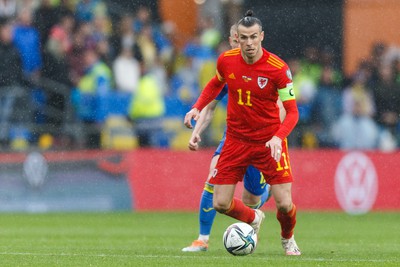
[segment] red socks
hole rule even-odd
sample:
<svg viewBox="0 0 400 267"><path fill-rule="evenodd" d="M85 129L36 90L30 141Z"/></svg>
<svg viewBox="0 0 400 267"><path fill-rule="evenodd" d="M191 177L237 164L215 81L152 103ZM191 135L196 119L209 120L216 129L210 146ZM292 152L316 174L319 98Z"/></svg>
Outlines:
<svg viewBox="0 0 400 267"><path fill-rule="evenodd" d="M292 237L294 228L296 223L296 207L293 203L292 210L287 213L283 213L279 211L277 213L277 218L281 225L281 236L286 239L288 239Z"/></svg>
<svg viewBox="0 0 400 267"><path fill-rule="evenodd" d="M225 213L225 214L238 220L245 222L249 224L253 222L255 218L255 211L244 204L243 202L236 198L234 198L229 209ZM292 238L294 228L296 224L296 207L293 203L292 210L287 213L283 213L279 211L277 213L277 218L280 223L281 227L281 236L286 239Z"/></svg>
<svg viewBox="0 0 400 267"><path fill-rule="evenodd" d="M238 220L245 222L249 224L253 222L255 218L255 211L247 206L240 200L236 198L234 198L231 203L231 205L229 209L225 212L225 214Z"/></svg>

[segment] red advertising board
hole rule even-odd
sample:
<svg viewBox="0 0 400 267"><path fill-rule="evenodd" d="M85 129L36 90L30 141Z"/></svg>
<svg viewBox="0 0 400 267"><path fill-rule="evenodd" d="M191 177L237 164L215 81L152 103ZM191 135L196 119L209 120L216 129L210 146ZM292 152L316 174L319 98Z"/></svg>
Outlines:
<svg viewBox="0 0 400 267"><path fill-rule="evenodd" d="M304 210L338 210L343 209L350 213L363 213L369 210L400 210L400 152L390 153L385 153L373 151L365 152L330 150L315 150L311 151L299 150L291 150L290 155L291 165L295 180L292 191L294 201L298 207ZM137 150L126 154L126 160L129 167L129 176L133 199L133 207L137 210L196 210L208 171L213 150L206 150L194 152L188 151L153 150ZM265 209L273 209L274 205L272 201L266 205ZM240 196L243 185L239 183L237 195Z"/></svg>
<svg viewBox="0 0 400 267"><path fill-rule="evenodd" d="M215 150L210 149L194 152L157 149L140 149L126 152L116 151L65 151L38 153L22 153L0 154L0 211L37 211L114 210L158 211L180 210L196 211L208 172L211 158ZM291 150L290 155L291 167L295 180L292 188L294 201L301 210L344 210L349 213L364 213L370 210L400 210L400 152L386 153L374 151L365 152L330 150ZM244 184L238 183L236 196L240 197ZM263 209L274 209L274 203L271 199Z"/></svg>

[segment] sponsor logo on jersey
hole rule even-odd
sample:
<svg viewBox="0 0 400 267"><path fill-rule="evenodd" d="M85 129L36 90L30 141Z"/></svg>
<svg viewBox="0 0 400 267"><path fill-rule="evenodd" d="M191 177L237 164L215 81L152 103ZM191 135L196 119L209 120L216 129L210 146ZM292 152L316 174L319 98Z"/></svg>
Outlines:
<svg viewBox="0 0 400 267"><path fill-rule="evenodd" d="M258 84L261 89L262 89L266 86L268 82L268 78L262 77L258 77Z"/></svg>
<svg viewBox="0 0 400 267"><path fill-rule="evenodd" d="M246 82L248 82L252 80L252 78L247 76L242 76L243 80Z"/></svg>

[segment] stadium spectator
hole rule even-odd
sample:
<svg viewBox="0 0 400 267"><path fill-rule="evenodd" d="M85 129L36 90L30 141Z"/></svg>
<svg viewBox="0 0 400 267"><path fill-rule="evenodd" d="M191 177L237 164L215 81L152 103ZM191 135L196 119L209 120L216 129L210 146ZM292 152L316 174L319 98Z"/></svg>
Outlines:
<svg viewBox="0 0 400 267"><path fill-rule="evenodd" d="M117 91L120 90L125 92L134 93L137 89L141 73L140 64L137 60L133 55L133 48L134 44L131 42L134 40L128 38L123 40L122 45L121 51L117 58L113 61L113 72Z"/></svg>
<svg viewBox="0 0 400 267"><path fill-rule="evenodd" d="M297 134L297 139L293 145L303 145L303 138L307 133L312 121L312 116L311 112L317 92L319 82L321 77L322 69L322 65L320 61L321 56L321 52L317 46L313 45L310 45L305 48L303 57L300 59L295 59L294 62L289 62L293 75L294 90L299 111L299 121L295 131Z"/></svg>
<svg viewBox="0 0 400 267"><path fill-rule="evenodd" d="M58 15L58 17L61 17L67 14L70 14L75 16L75 10L76 0L59 0L54 4L55 6L56 11Z"/></svg>
<svg viewBox="0 0 400 267"><path fill-rule="evenodd" d="M157 60L158 54L157 48L153 39L152 31L153 29L151 24L147 24L142 26L141 30L138 35L138 46L143 57L143 64L144 64L146 68L151 68L155 65Z"/></svg>
<svg viewBox="0 0 400 267"><path fill-rule="evenodd" d="M112 30L111 23L108 17L104 15L96 15L91 23L92 25L92 37L94 40L97 52L104 63L105 62L110 68L112 64L112 49L110 48L110 44L109 39L112 34Z"/></svg>
<svg viewBox="0 0 400 267"><path fill-rule="evenodd" d="M17 13L17 0L0 0L0 19L4 19L7 20L15 18L15 17Z"/></svg>
<svg viewBox="0 0 400 267"><path fill-rule="evenodd" d="M153 15L149 7L144 5L140 5L137 11L133 24L133 29L136 34L141 34L143 30L148 31L144 34L148 36L147 38L152 40L157 51L157 54L163 64L171 61L172 53L173 51L171 41L166 36L166 32L173 30L170 26L164 25L166 24L161 25L155 22L152 15Z"/></svg>
<svg viewBox="0 0 400 267"><path fill-rule="evenodd" d="M73 16L67 13L60 18L58 23L51 28L49 37L44 49L43 58L44 62L42 76L57 82L52 87L53 90L47 92L47 106L59 112L54 112L48 116L47 122L59 129L63 121L66 102L68 102L70 90L65 90L65 88L72 88L72 83L69 71L65 71L69 69L67 57L72 48L72 30L74 26L75 20Z"/></svg>
<svg viewBox="0 0 400 267"><path fill-rule="evenodd" d="M317 138L319 147L334 147L335 145L332 139L331 133L331 129L335 121L338 120L342 112L342 88L337 83L335 79L336 73L332 66L327 65L323 67L321 76L312 110L312 119L313 129Z"/></svg>
<svg viewBox="0 0 400 267"><path fill-rule="evenodd" d="M69 14L63 14L59 19L56 25L53 26L50 31L48 41L45 46L51 51L56 52L52 54L60 53L64 56L71 51L72 47L72 34L75 23L74 17ZM58 52L55 50L59 50Z"/></svg>
<svg viewBox="0 0 400 267"><path fill-rule="evenodd" d="M339 148L344 149L376 149L378 144L379 136L379 130L373 118L375 111L375 106L372 92L367 87L368 76L370 73L368 69L361 66L361 67L355 76L351 85L343 91L343 113L338 120L334 124L332 128L332 135Z"/></svg>
<svg viewBox="0 0 400 267"><path fill-rule="evenodd" d="M338 87L342 86L343 80L343 76L342 72L337 64L336 56L337 58L337 56L333 50L328 46L325 46L320 52L320 60L322 69L321 70L321 74L320 78L322 79L322 76L324 71L324 67L326 67L330 68L333 72L332 81L333 85L334 85Z"/></svg>
<svg viewBox="0 0 400 267"><path fill-rule="evenodd" d="M215 50L221 41L221 36L220 32L215 26L214 20L212 17L208 16L206 17L202 17L201 16L199 25L200 37L200 41L201 45Z"/></svg>
<svg viewBox="0 0 400 267"><path fill-rule="evenodd" d="M75 8L75 12L76 16L78 22L90 22L94 20L96 16L102 17L106 17L108 16L107 11L107 6L103 0L79 0Z"/></svg>
<svg viewBox="0 0 400 267"><path fill-rule="evenodd" d="M51 0L44 0L42 1L41 1L39 6L35 11L33 17L33 24L38 31L40 36L40 41L43 46L47 43L47 39L49 35L51 29L54 25L58 23L59 19L59 15Z"/></svg>
<svg viewBox="0 0 400 267"><path fill-rule="evenodd" d="M0 59L1 57L0 66L0 87L9 86L18 86L22 85L23 76L22 69L22 63L21 56L18 49L15 46L12 41L13 37L12 28L13 26L11 22L6 20L0 22Z"/></svg>
<svg viewBox="0 0 400 267"><path fill-rule="evenodd" d="M109 40L107 37L104 36L98 39L95 36L96 40L96 45L95 47L98 54L101 60L111 68L112 66L111 50Z"/></svg>
<svg viewBox="0 0 400 267"><path fill-rule="evenodd" d="M135 18L132 25L135 32L137 33L141 32L144 26L145 25L149 24L153 24L151 11L150 10L147 6L141 5L140 5L137 10L136 15L135 13Z"/></svg>
<svg viewBox="0 0 400 267"><path fill-rule="evenodd" d="M112 72L108 66L100 58L96 50L92 48L89 48L83 52L83 57L85 68L85 72L78 84L77 89L74 93L73 99L79 118L90 128L96 128L96 126L104 118L99 118L102 108L100 99L107 97L107 95L113 88L113 83ZM88 129L90 133L86 137L86 146L90 148L96 148L100 147L100 133L92 129Z"/></svg>
<svg viewBox="0 0 400 267"><path fill-rule="evenodd" d="M157 147L161 145L160 141L162 138L162 123L165 112L165 108L164 91L154 73L148 70L144 64L141 64L141 68L142 74L136 92L132 98L129 109L129 118L133 121L136 134L138 138L139 144L142 147Z"/></svg>
<svg viewBox="0 0 400 267"><path fill-rule="evenodd" d="M110 38L110 43L112 47L112 54L114 59L122 52L123 44L131 44L132 54L135 59L140 62L143 62L143 57L138 46L137 41L137 35L133 29L133 16L129 14L124 14L119 20L116 28L113 33L113 34Z"/></svg>
<svg viewBox="0 0 400 267"><path fill-rule="evenodd" d="M11 117L13 112L16 99L22 89L18 87L22 85L23 76L22 61L19 52L13 44L12 41L12 24L8 21L1 21L0 26L0 103L0 145L4 146L8 146L10 129L11 127Z"/></svg>
<svg viewBox="0 0 400 267"><path fill-rule="evenodd" d="M379 74L379 80L374 89L374 96L376 103L376 120L382 128L383 131L385 131L386 139L393 139L392 144L387 143L388 140L382 140L382 142L386 141L386 143L382 143L381 148L385 150L392 150L398 145L399 137L399 131L400 97L400 85L396 83L395 70L395 66L397 66L397 61L393 61L392 65L385 65L381 66Z"/></svg>
<svg viewBox="0 0 400 267"><path fill-rule="evenodd" d="M24 69L24 73L28 78L39 77L42 66L42 62L41 47L39 32L32 24L32 12L29 8L25 8L20 11L18 15L18 19L17 23L14 28L14 37L13 41L15 45L18 49L21 55Z"/></svg>
<svg viewBox="0 0 400 267"><path fill-rule="evenodd" d="M321 76L322 70L322 65L320 60L321 56L321 52L319 48L315 45L310 45L304 49L304 53L302 58L300 60L300 72L304 75L310 78L314 85L316 85L319 81Z"/></svg>
<svg viewBox="0 0 400 267"><path fill-rule="evenodd" d="M371 88L372 88L376 87L380 80L380 70L384 61L384 57L386 53L387 49L387 47L384 43L380 42L377 42L372 46L370 56L365 63L369 66L371 73L368 83Z"/></svg>
<svg viewBox="0 0 400 267"><path fill-rule="evenodd" d="M91 29L92 29L91 24L87 22L83 22L76 25L75 29L73 30L72 37L72 46L70 51L67 55L67 59L69 64L69 74L71 78L73 85L77 86L81 78L84 74L85 70L85 66L82 62L83 55L87 49L91 49L96 46L96 44L93 37L92 38Z"/></svg>
<svg viewBox="0 0 400 267"><path fill-rule="evenodd" d="M79 91L83 94L103 95L113 89L113 82L112 73L108 66L100 59L99 55L95 49L89 47L84 53L84 57L85 73L79 82L78 87Z"/></svg>
<svg viewBox="0 0 400 267"><path fill-rule="evenodd" d="M317 92L317 83L308 71L302 69L302 64L304 65L306 63L302 63L300 59L296 58L291 58L288 62L292 75L294 87L294 92L296 96L296 101L298 106L299 114L299 121L296 127L288 138L292 147L300 147L304 146L304 136L306 136L309 131L311 127L312 115L312 109ZM311 68L312 65L304 68Z"/></svg>
<svg viewBox="0 0 400 267"><path fill-rule="evenodd" d="M200 91L198 80L198 74L193 66L193 56L187 53L182 59L183 62L181 67L175 71L170 80L170 86L171 90L170 95L175 98L179 99L179 101L185 108L187 111L195 101Z"/></svg>
<svg viewBox="0 0 400 267"><path fill-rule="evenodd" d="M38 81L40 78L43 65L40 36L38 31L32 24L32 13L33 11L29 5L22 8L19 12L17 22L14 28L14 36L13 41L20 53L22 59L24 74L25 78L32 81ZM35 86L31 86L32 104L33 109L32 116L32 122L39 124L43 124L46 120L45 111L46 95L42 88Z"/></svg>

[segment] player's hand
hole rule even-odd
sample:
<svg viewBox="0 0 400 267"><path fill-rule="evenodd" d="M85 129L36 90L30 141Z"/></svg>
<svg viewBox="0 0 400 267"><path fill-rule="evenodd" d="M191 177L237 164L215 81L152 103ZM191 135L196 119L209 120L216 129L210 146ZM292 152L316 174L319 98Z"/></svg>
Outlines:
<svg viewBox="0 0 400 267"><path fill-rule="evenodd" d="M196 108L194 108L187 113L186 114L184 119L184 123L187 128L192 129L193 127L191 121L193 118L196 122L198 120L200 116L200 111Z"/></svg>
<svg viewBox="0 0 400 267"><path fill-rule="evenodd" d="M271 156L276 160L274 161L279 162L281 157L282 149L282 141L279 137L275 136L274 136L265 144L265 146L271 149Z"/></svg>
<svg viewBox="0 0 400 267"><path fill-rule="evenodd" d="M199 147L199 143L201 142L201 138L200 135L196 134L193 134L190 139L189 142L188 146L190 150L195 151L197 151Z"/></svg>

